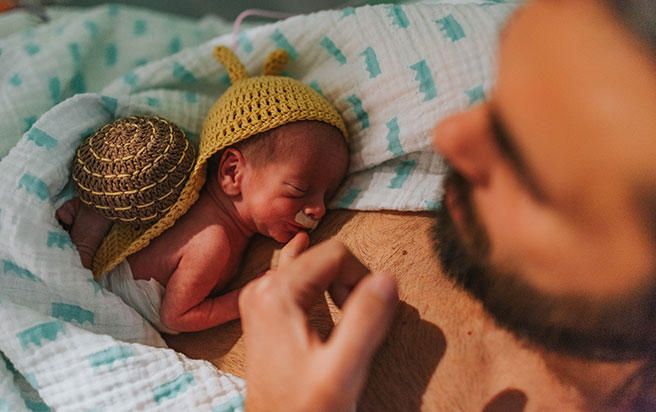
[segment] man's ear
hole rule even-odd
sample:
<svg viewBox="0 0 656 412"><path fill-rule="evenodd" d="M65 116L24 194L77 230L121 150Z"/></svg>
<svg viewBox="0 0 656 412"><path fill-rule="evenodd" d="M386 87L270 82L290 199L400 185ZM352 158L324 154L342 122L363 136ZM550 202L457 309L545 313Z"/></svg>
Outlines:
<svg viewBox="0 0 656 412"><path fill-rule="evenodd" d="M218 182L224 193L230 196L236 196L241 194L241 187L245 165L245 161L243 155L239 150L232 148L226 148L223 152L220 159L217 173Z"/></svg>

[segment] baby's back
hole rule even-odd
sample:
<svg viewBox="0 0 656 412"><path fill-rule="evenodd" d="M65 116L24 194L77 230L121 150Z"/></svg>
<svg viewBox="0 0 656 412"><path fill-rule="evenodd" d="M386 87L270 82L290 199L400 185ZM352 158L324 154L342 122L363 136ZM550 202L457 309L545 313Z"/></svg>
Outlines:
<svg viewBox="0 0 656 412"><path fill-rule="evenodd" d="M226 216L221 216L201 192L199 199L190 210L171 227L151 242L148 246L128 257L129 262L134 278L147 280L153 278L166 287L172 275L184 265L186 269L188 281L205 283L209 282L213 283L212 290L219 291L237 271L241 255L247 243L247 238L236 236L226 228L225 221Z"/></svg>

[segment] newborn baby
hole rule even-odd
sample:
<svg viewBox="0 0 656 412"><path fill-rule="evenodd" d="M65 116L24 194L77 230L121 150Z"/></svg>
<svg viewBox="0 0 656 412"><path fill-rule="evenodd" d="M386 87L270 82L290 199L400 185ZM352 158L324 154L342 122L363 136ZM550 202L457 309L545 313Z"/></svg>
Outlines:
<svg viewBox="0 0 656 412"><path fill-rule="evenodd" d="M245 79L245 70L230 51L221 47L214 52L228 69L233 85L213 107L204 125L197 168L202 169L207 162L207 177L195 202L173 225L136 252L130 254L108 272L101 274L99 282L120 296L161 331L171 333L202 330L238 318L238 290L217 296L236 273L243 252L252 236L258 233L282 243L288 242L299 232L313 229L326 212L326 203L335 193L348 168L348 152L345 140L346 131L341 118L325 99L308 87L294 80L270 75ZM100 244L113 223L75 198L57 210L57 218L65 225L70 225L71 237L78 248L84 265L90 267ZM251 88L254 80L260 95L270 89L276 98L261 98L258 103L259 113L252 115L253 103L244 100L239 88ZM249 135L253 123L266 122L262 132ZM225 136L234 141L234 136L241 136L236 144L227 145ZM245 113L244 118L235 120L234 110ZM289 106L296 106L296 112L289 113ZM238 97L229 95L235 89ZM237 109L234 104L242 104L243 108Z"/></svg>

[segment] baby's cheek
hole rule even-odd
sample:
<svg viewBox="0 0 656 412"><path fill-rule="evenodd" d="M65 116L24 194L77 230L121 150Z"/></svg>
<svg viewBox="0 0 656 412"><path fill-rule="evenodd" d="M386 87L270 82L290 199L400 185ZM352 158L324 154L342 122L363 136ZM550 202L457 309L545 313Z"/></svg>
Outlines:
<svg viewBox="0 0 656 412"><path fill-rule="evenodd" d="M302 207L302 202L298 200L291 198L283 198L275 203L275 208L278 214L285 217L294 216Z"/></svg>
<svg viewBox="0 0 656 412"><path fill-rule="evenodd" d="M263 223L265 222L269 225L279 222L286 214L287 207L284 203L277 200L267 199L262 199L256 206L256 219Z"/></svg>

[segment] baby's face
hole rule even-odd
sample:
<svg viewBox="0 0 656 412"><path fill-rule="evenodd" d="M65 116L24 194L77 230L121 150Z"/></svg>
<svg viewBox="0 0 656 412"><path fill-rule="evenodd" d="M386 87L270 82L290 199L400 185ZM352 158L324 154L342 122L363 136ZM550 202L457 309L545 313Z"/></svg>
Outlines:
<svg viewBox="0 0 656 412"><path fill-rule="evenodd" d="M298 231L311 229L326 213L326 203L335 193L348 168L348 152L343 138L337 128L316 122L297 122L280 127L281 138L291 137L291 141L301 141L302 143L289 147L276 160L251 167L244 175L242 186L242 200L249 217L258 232L282 243L289 241Z"/></svg>

